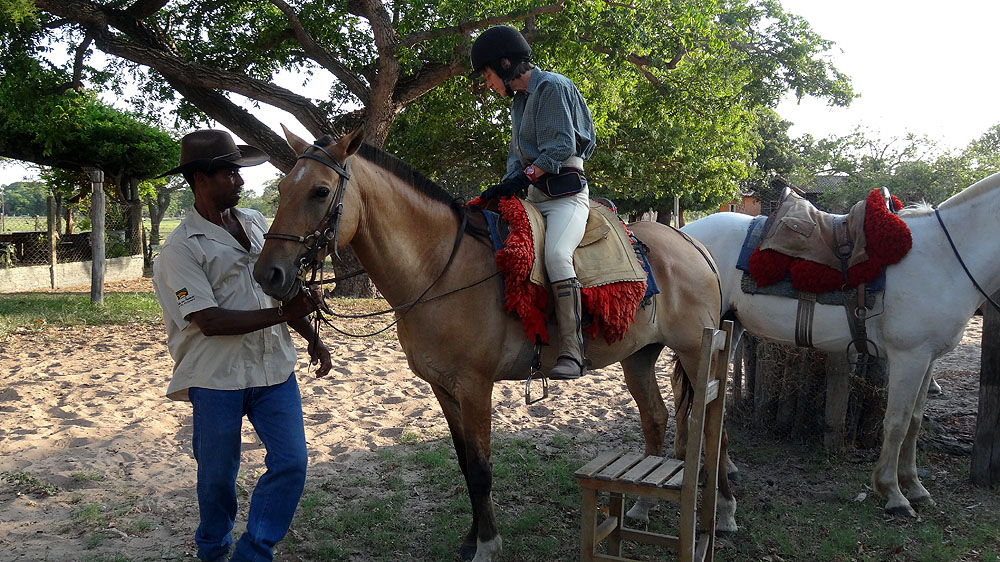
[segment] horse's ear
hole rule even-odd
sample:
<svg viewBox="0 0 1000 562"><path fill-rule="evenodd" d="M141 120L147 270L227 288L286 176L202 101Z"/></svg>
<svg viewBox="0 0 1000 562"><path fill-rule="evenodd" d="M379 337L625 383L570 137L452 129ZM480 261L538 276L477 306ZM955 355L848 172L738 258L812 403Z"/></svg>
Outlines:
<svg viewBox="0 0 1000 562"><path fill-rule="evenodd" d="M362 126L347 134L339 141L338 145L344 149L345 157L355 154L360 147L364 139L364 128Z"/></svg>
<svg viewBox="0 0 1000 562"><path fill-rule="evenodd" d="M296 154L302 154L311 144L302 139L290 131L285 125L281 124L287 142Z"/></svg>

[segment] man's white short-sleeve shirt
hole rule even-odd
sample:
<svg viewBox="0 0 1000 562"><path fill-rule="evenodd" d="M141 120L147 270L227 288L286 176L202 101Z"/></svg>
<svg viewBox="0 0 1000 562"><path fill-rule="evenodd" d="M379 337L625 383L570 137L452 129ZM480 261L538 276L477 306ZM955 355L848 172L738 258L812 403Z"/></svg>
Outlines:
<svg viewBox="0 0 1000 562"><path fill-rule="evenodd" d="M176 229L169 235L153 265L153 286L164 316L169 351L174 361L174 372L166 393L173 400L187 400L187 388L198 387L220 390L236 390L282 383L290 376L296 361L296 352L285 322L243 335L205 336L198 327L186 319L191 313L214 307L235 310L252 310L276 307L279 303L265 294L253 277L253 269L264 242L263 236L268 227L262 215L254 210L232 208L231 212L241 223L250 241L249 252L226 230L204 218L193 207Z"/></svg>

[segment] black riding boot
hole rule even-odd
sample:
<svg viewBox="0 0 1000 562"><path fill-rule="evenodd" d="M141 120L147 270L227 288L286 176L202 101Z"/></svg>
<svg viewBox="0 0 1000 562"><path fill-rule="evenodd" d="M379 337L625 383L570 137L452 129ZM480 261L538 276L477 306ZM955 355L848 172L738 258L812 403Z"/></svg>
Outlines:
<svg viewBox="0 0 1000 562"><path fill-rule="evenodd" d="M582 303L581 286L577 278L573 277L565 280L554 282L553 287L555 315L558 326L558 343L559 355L556 364L549 373L549 378L556 380L570 380L578 378L585 372L584 347L582 332Z"/></svg>

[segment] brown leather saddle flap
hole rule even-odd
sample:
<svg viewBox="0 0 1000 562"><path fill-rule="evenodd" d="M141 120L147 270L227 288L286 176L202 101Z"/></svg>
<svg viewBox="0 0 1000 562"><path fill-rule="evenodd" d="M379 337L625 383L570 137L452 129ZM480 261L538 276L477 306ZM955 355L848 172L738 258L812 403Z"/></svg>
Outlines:
<svg viewBox="0 0 1000 562"><path fill-rule="evenodd" d="M842 270L842 263L838 255L838 247L845 241L838 241L837 231L838 223L846 221L846 239L853 247L848 259L848 268L868 259L865 251L866 243L864 230L865 200L860 201L851 208L847 215L837 215L820 211L812 203L791 191L783 199L760 243L760 250L770 249L786 255L819 263L837 270Z"/></svg>
<svg viewBox="0 0 1000 562"><path fill-rule="evenodd" d="M574 268L581 285L585 288L623 281L646 281L646 274L632 247L630 238L618 216L604 205L591 200L590 211L584 237L574 253ZM535 206L526 201L522 201L531 229L535 258L530 277L530 282L547 287L549 281L544 269L544 219Z"/></svg>

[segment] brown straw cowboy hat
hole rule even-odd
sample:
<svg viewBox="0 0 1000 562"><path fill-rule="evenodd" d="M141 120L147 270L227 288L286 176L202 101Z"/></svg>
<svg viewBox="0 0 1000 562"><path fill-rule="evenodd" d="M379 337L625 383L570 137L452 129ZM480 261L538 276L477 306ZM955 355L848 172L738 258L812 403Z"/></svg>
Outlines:
<svg viewBox="0 0 1000 562"><path fill-rule="evenodd" d="M228 167L242 167L259 165L269 160L268 155L259 149L248 145L237 145L227 131L206 129L195 131L184 136L181 140L180 165L164 173L160 177L173 174L200 171L212 171L219 168Z"/></svg>

